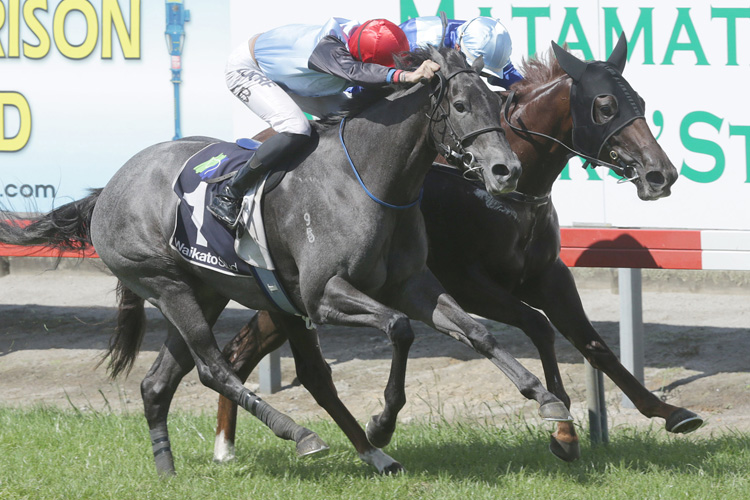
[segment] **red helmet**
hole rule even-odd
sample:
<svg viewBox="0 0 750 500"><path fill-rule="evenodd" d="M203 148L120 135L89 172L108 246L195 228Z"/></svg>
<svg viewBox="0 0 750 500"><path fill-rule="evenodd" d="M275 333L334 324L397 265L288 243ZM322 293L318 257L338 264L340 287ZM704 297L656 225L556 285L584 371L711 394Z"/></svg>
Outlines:
<svg viewBox="0 0 750 500"><path fill-rule="evenodd" d="M374 19L366 22L359 26L351 33L348 43L349 50L354 57L362 62L373 63L389 67L394 67L393 54L409 50L409 43L405 34L397 25L385 19Z"/></svg>

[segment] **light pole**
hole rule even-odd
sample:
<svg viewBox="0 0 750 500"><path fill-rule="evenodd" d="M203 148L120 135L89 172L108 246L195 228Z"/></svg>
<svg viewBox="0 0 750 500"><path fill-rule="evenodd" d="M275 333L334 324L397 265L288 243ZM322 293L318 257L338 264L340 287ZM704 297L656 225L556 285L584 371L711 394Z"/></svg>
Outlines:
<svg viewBox="0 0 750 500"><path fill-rule="evenodd" d="M168 50L171 56L171 65L172 77L171 81L174 87L175 130L173 141L182 137L180 125L179 85L181 82L181 57L185 36L184 24L190 20L190 12L184 8L183 0L166 0L166 29L165 33Z"/></svg>

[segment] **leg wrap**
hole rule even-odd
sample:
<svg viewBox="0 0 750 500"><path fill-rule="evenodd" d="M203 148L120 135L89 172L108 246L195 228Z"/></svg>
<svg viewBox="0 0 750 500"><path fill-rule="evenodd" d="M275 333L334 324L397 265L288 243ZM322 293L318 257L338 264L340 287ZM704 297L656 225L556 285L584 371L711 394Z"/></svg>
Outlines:
<svg viewBox="0 0 750 500"><path fill-rule="evenodd" d="M150 430L150 435L155 463L158 474L174 474L174 463L167 431L166 425Z"/></svg>
<svg viewBox="0 0 750 500"><path fill-rule="evenodd" d="M291 440L298 442L312 431L298 425L292 419L276 410L256 395L249 391L245 391L240 397L240 405L261 421L273 431L277 437L287 440Z"/></svg>

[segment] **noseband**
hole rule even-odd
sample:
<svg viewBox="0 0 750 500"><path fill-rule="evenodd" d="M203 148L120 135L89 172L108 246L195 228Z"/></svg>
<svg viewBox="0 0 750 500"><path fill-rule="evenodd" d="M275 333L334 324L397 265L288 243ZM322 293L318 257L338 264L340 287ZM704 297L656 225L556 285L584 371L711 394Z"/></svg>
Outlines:
<svg viewBox="0 0 750 500"><path fill-rule="evenodd" d="M515 98L516 91L512 90L503 106L503 118L509 127L520 134L529 134L542 137L552 141L564 147L572 153L585 159L583 166L584 169L591 165L592 167L601 166L607 167L621 177L617 182L622 183L632 181L638 177L637 172L631 167L626 164L615 150L605 141L602 147L607 147L609 150L609 156L616 164L605 162L576 150L568 146L561 141L551 136L538 132L520 128L512 124L509 119L510 107Z"/></svg>
<svg viewBox="0 0 750 500"><path fill-rule="evenodd" d="M447 112L443 104L448 88L448 82L457 75L463 73L476 73L475 69L466 68L455 71L446 77L441 71L435 72L439 80L435 89L431 91L430 95L433 101L433 105L428 115L430 122L430 135L438 151L446 160L451 165L464 168L464 175L472 173L478 176L480 172L473 154L465 149L466 142L482 134L495 131L505 134L501 127L487 127L479 129L461 136L456 131L450 119L450 105ZM435 132L435 125L442 121L444 124L439 140ZM449 138L450 144L446 144L446 134Z"/></svg>

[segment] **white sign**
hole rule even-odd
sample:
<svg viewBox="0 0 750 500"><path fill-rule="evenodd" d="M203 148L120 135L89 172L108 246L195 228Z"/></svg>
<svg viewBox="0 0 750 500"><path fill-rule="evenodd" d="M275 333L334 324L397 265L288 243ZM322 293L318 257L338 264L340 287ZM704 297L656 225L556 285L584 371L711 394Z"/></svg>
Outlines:
<svg viewBox="0 0 750 500"><path fill-rule="evenodd" d="M239 0L184 0L184 8L190 11L181 63L181 127L183 135L209 135L228 140L251 136L267 127L226 90L222 68L231 49L254 35L280 25L294 23L321 23L333 16L361 20L383 17L399 22L414 16L434 15L441 10L455 20L487 15L501 19L512 35L514 46L512 60L518 67L523 57L549 51L550 41L567 42L577 57L606 59L621 30L630 42L630 57L624 75L647 102L646 116L653 132L681 175L668 198L653 202L640 202L633 186L620 184L605 169L583 171L575 158L556 183L552 194L563 225L600 224L628 227L750 229L750 129L750 111L744 88L750 79L750 5L736 0L719 0L711 4L696 0L572 1L544 2L533 0L387 0L383 2L342 2L333 0L270 2ZM0 102L3 106L0 141L0 202L17 210L47 210L54 204L84 196L86 188L103 186L117 168L140 149L174 136L174 104L171 77L172 59L164 41L165 3L155 0L0 0Z"/></svg>
<svg viewBox="0 0 750 500"><path fill-rule="evenodd" d="M45 211L87 194L87 189L103 187L117 170L132 156L149 145L173 139L175 132L175 107L172 77L172 59L165 40L165 2L133 0L0 0L0 188L0 204L17 211ZM228 28L229 6L227 2L195 1L186 5L192 15L184 27L186 33L182 58L180 93L181 127L183 135L208 135L228 139L232 137L231 96L224 83L224 56L230 48Z"/></svg>

